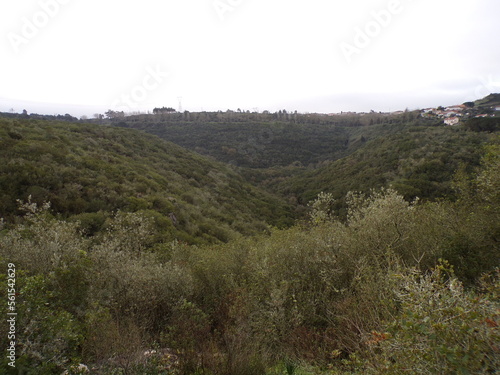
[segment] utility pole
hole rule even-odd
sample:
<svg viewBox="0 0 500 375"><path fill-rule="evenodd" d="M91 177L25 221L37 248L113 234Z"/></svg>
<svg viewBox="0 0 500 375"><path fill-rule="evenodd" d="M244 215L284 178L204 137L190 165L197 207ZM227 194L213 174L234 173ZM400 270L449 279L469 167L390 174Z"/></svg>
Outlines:
<svg viewBox="0 0 500 375"><path fill-rule="evenodd" d="M183 112L182 107L182 98L180 95L178 98L178 112L181 113Z"/></svg>

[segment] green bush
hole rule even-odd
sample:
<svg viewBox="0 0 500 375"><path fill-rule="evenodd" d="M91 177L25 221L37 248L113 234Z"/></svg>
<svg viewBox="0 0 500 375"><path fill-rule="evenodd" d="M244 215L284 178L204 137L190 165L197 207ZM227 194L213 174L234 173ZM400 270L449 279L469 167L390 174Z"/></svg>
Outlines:
<svg viewBox="0 0 500 375"><path fill-rule="evenodd" d="M500 341L500 331L498 327L500 322L498 292L500 285L498 272L490 289L490 293L478 295L470 291L466 291L453 274L443 266L438 266L433 272L427 275L416 271L395 275L399 281L399 288L396 292L397 300L401 307L394 321L387 325L382 332L373 332L366 343L371 347L371 356L365 369L365 373L382 374L399 374L408 372L422 374L489 374L500 369L500 359L497 346Z"/></svg>
<svg viewBox="0 0 500 375"><path fill-rule="evenodd" d="M18 295L16 302L17 313L16 320L16 371L35 375L58 374L67 366L80 358L79 348L84 339L82 326L74 316L60 307L59 301L50 288L51 282L45 275L29 276L20 269L16 267L16 288ZM3 347L8 347L7 334L4 330L6 325L2 324L0 343ZM8 374L12 373L7 363L1 363L1 370ZM7 290L6 281L2 280L1 286L3 290ZM2 303L3 311L6 311L6 304Z"/></svg>

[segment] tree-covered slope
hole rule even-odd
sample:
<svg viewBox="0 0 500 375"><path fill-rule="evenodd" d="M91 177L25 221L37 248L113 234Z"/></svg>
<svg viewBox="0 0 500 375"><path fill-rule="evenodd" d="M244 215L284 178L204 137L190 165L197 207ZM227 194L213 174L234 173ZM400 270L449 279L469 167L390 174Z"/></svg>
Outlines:
<svg viewBox="0 0 500 375"><path fill-rule="evenodd" d="M297 162L305 164L319 162L329 157L342 156L348 145L348 135L344 128L332 126L313 125L305 126L299 124L275 122L271 123L246 122L242 123L201 123L190 122L178 124L160 124L136 126L138 128L205 155L209 155L221 161L242 167L265 168L276 166L284 166Z"/></svg>
<svg viewBox="0 0 500 375"><path fill-rule="evenodd" d="M6 355L0 362L0 374L58 375L83 363L95 374L180 374L262 375L401 374L409 371L433 374L490 374L500 367L498 349L499 339L500 150L498 136L459 127L427 126L415 122L354 126L350 137L360 137L347 156L311 167L280 167L284 176L268 186L306 202L317 191L326 191L311 202L308 218L287 229L274 228L265 234L245 238L238 233L253 234L265 229L264 220L285 221L289 213L280 199L247 184L233 169L155 137L134 130L76 123L0 118L0 215L8 220L0 223L0 270L0 289L8 292L9 298L0 299L0 308L16 310L16 368L12 368ZM0 347L10 347L10 324L0 325ZM365 189L386 186L366 194L352 192L339 197L343 191ZM345 215L340 215L333 198L344 204ZM34 203L51 200L53 209ZM258 173L274 174L271 169L252 170ZM416 195L426 199L408 201Z"/></svg>
<svg viewBox="0 0 500 375"><path fill-rule="evenodd" d="M482 108L482 109L495 107L500 106L500 94L498 93L493 93L485 97L474 102L476 108L477 107Z"/></svg>
<svg viewBox="0 0 500 375"><path fill-rule="evenodd" d="M180 114L132 116L110 120L112 124L123 127L130 127L150 133L204 155L209 155L220 161L242 167L258 169L288 166L294 164L309 167L325 161L334 160L350 154L369 140L382 135L390 134L406 126L417 118L418 114L409 112L399 116L391 116L380 114L329 116L323 115L297 115L287 119L273 119L264 114L234 114L220 113L215 117L198 117L202 114L191 114L184 116Z"/></svg>
<svg viewBox="0 0 500 375"><path fill-rule="evenodd" d="M0 216L12 221L17 213L17 199L26 200L30 194L34 202L50 201L54 211L62 216L80 220L87 231L96 231L103 225L110 212L118 210L131 211L141 211L153 217L167 239L177 238L189 242L202 242L225 241L239 233L248 234L259 232L266 228L266 223L281 225L290 223L288 208L280 199L251 186L230 168L153 136L133 130L94 125L51 121L0 119Z"/></svg>
<svg viewBox="0 0 500 375"><path fill-rule="evenodd" d="M478 165L482 145L491 136L484 132L473 132L463 127L446 127L441 119L423 118L416 112L406 112L399 115L389 115L375 114L314 117L300 117L286 121L269 121L264 116L260 122L250 114L246 117L242 114L231 122L224 121L228 114L221 114L221 121L206 122L180 115L162 115L138 116L111 121L116 125L140 129L221 161L239 166L247 181L285 197L290 201L304 206L321 191L331 192L338 201L336 209L345 210L343 199L348 191L368 191L372 188L387 187L391 185L407 198L436 199L452 195L451 180L462 164L467 168Z"/></svg>
<svg viewBox="0 0 500 375"><path fill-rule="evenodd" d="M418 197L426 199L442 198L453 194L452 181L455 174L462 166L470 171L471 167L478 165L483 151L483 145L487 142L491 135L484 133L474 133L461 128L449 127L409 126L392 135L380 137L368 142L349 156L332 162L313 171L306 171L283 182L277 189L286 194L295 196L304 203L312 199L321 191L332 193L335 199L343 198L348 191L360 191L367 192L371 189L392 186L409 200Z"/></svg>
<svg viewBox="0 0 500 375"><path fill-rule="evenodd" d="M26 214L22 223L0 233L0 268L10 273L0 274L0 288L15 295L17 368L9 367L7 356L0 360L1 374L58 375L83 362L96 374L162 375L167 374L273 375L284 374L320 375L403 374L493 374L500 366L498 343L500 339L500 263L500 151L499 144L488 146L480 168L463 180L456 202L408 202L393 190L386 188L368 195L348 194L348 219L344 221L328 214L329 195L319 195L308 223L269 234L198 247L174 242L163 248L148 251L147 220L134 213L115 214L108 231L90 239L82 235L76 225L48 215L46 209L23 203ZM9 324L1 324L0 347L9 348ZM0 305L5 312L12 304L12 299L2 298Z"/></svg>

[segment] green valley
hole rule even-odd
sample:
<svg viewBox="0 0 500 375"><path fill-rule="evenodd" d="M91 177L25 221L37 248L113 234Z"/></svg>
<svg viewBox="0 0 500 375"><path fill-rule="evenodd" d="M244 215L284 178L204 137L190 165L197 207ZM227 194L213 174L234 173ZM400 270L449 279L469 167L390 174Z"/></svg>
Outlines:
<svg viewBox="0 0 500 375"><path fill-rule="evenodd" d="M239 375L492 374L500 368L498 343L500 339L500 145L496 112L480 114L498 104L496 94L464 106L457 125L445 125L447 109L393 113L335 114L220 112L178 113L170 107L128 117L108 110L108 119L79 120L71 116L1 114L0 127L0 286L5 295L0 304L12 323L0 325L0 346L15 354L16 369L7 355L0 359L1 374Z"/></svg>
<svg viewBox="0 0 500 375"><path fill-rule="evenodd" d="M30 195L32 202L40 204L50 200L54 213L81 223L84 229L93 233L105 224L105 219L113 212L120 210L127 212L140 212L155 219L165 240L170 241L176 239L190 243L227 241L240 234L255 234L265 230L268 224L281 226L291 223L290 210L282 200L248 184L231 168L205 158L173 144L136 131L89 124L78 124L37 120L12 120L0 119L1 145L0 151L1 167L0 191L1 196L0 211L9 224L17 214L17 199L27 200Z"/></svg>

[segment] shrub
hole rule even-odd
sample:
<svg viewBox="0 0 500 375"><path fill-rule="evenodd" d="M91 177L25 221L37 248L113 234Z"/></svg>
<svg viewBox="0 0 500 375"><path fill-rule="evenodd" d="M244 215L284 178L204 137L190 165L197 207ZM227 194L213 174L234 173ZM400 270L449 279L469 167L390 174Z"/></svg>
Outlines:
<svg viewBox="0 0 500 375"><path fill-rule="evenodd" d="M17 299L16 333L17 351L16 370L22 373L29 370L29 374L37 375L56 374L60 373L64 367L79 357L79 346L83 340L82 327L74 316L68 312L58 307L58 303L50 289L50 283L45 275L28 276L18 268L16 275L16 288L19 292ZM7 347L7 334L3 332L0 341L2 347ZM9 367L3 364L2 370L9 374ZM2 282L2 290L7 286Z"/></svg>
<svg viewBox="0 0 500 375"><path fill-rule="evenodd" d="M39 273L46 274L58 268L64 268L79 260L81 255L80 250L87 249L88 243L79 233L77 223L71 223L57 220L50 216L48 212L50 205L45 203L41 208L29 200L25 203L21 202L21 209L25 211L24 223L19 225L0 238L0 254L18 267L35 274Z"/></svg>
<svg viewBox="0 0 500 375"><path fill-rule="evenodd" d="M427 275L417 271L409 271L397 276L400 286L396 293L397 299L401 306L401 310L397 317L380 332L372 332L367 342L371 349L371 355L364 373L383 374L419 373L417 374L487 374L500 369L500 358L497 345L500 340L499 319L500 321L498 296L491 292L500 287L498 272L488 293L480 295L464 290L463 286L444 263Z"/></svg>

